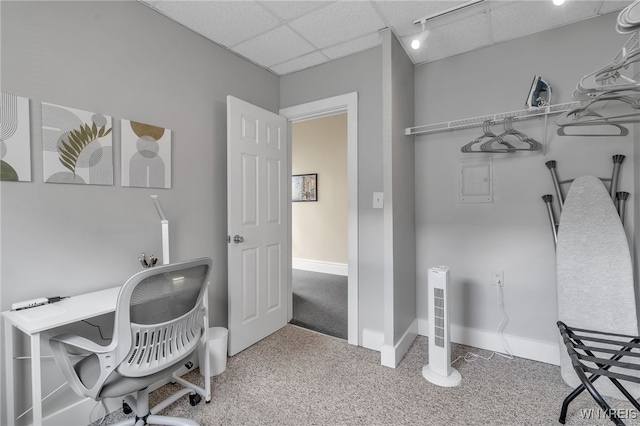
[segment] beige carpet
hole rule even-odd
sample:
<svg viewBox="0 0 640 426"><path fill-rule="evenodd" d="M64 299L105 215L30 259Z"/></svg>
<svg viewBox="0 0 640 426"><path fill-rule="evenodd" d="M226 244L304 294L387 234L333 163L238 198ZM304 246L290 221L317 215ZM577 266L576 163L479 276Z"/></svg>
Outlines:
<svg viewBox="0 0 640 426"><path fill-rule="evenodd" d="M418 337L396 370L381 366L378 352L350 345L342 340L290 325L228 360L226 372L212 378L212 402L191 407L186 397L168 408L163 414L188 417L203 425L512 425L556 425L562 401L571 390L561 379L559 367L518 358L511 360L496 356L489 360L479 359L471 364L461 360L454 364L464 378L457 388L442 388L425 381L420 372L427 359L427 338ZM584 420L581 410L594 410L595 417L599 414L598 407L586 391L569 406L567 425L612 425L606 418ZM627 425L640 425L640 415L629 402L607 399L614 408L623 410L622 414L637 418L624 420ZM175 385L167 385L150 394L151 404L171 393ZM459 345L453 345L453 359L470 351L486 355L490 353ZM125 418L120 411L109 415L103 424L109 424ZM202 384L202 378L197 370L184 377Z"/></svg>

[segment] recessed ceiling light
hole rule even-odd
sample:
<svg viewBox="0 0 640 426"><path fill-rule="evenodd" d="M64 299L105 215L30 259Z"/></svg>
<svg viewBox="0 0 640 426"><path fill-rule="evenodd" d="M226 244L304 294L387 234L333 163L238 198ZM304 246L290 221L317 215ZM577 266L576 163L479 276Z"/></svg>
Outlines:
<svg viewBox="0 0 640 426"><path fill-rule="evenodd" d="M566 0L552 0L554 5L558 6L562 5L565 1Z"/></svg>

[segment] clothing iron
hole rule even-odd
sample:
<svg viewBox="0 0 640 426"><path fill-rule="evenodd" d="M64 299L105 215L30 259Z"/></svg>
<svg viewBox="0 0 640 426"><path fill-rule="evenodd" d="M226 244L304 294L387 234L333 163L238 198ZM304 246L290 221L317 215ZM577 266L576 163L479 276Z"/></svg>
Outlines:
<svg viewBox="0 0 640 426"><path fill-rule="evenodd" d="M526 104L529 109L533 108L542 107L550 105L551 98L551 94L552 90L550 85L542 79L543 78L535 75L533 80L526 103Z"/></svg>

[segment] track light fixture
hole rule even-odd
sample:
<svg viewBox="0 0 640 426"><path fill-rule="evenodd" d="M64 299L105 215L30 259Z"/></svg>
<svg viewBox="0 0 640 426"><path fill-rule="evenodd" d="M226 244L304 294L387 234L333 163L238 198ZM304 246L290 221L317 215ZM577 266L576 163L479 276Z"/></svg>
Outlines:
<svg viewBox="0 0 640 426"><path fill-rule="evenodd" d="M428 34L425 30L425 24L423 21L422 26L422 32L416 36L415 37L411 42L411 48L415 50L419 49L422 44L425 40Z"/></svg>
<svg viewBox="0 0 640 426"><path fill-rule="evenodd" d="M484 1L485 0L469 0L469 1L431 15L426 16L422 18L415 20L413 24L423 24L427 21L447 14L461 10L468 7Z"/></svg>
<svg viewBox="0 0 640 426"><path fill-rule="evenodd" d="M425 31L426 22L429 20L454 12L458 11L481 2L485 0L469 0L469 1L431 15L429 15L414 21L414 25L421 24L422 28L422 32L418 34L412 39L411 44L412 49L418 49L426 39L428 35L428 31Z"/></svg>

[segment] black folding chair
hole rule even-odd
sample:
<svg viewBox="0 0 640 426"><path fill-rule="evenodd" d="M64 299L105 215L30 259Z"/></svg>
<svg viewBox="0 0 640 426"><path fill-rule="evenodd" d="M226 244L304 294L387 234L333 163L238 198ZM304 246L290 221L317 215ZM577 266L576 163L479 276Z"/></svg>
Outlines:
<svg viewBox="0 0 640 426"><path fill-rule="evenodd" d="M619 411L611 408L592 384L602 376L606 376L640 413L640 405L622 385L619 380L640 383L640 378L637 372L635 376L627 374L625 370L640 372L640 365L621 361L622 357L631 357L640 360L640 336L631 336L569 327L559 320L557 325L566 347L574 369L582 384L566 397L562 406L559 422L564 425L569 404L586 389L592 396L608 417L617 425L625 424L618 415ZM594 354L609 354L611 358L602 358ZM617 367L617 371L611 371L611 367Z"/></svg>

